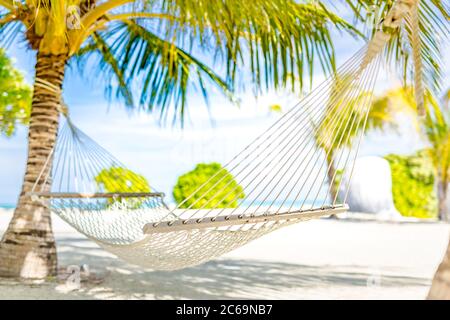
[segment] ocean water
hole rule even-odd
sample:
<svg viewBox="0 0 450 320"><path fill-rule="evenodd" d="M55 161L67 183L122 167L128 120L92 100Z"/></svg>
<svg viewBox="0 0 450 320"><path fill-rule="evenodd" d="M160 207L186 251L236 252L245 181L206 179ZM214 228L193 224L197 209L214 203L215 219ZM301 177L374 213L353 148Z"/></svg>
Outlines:
<svg viewBox="0 0 450 320"><path fill-rule="evenodd" d="M15 208L15 204L6 204L0 203L0 209L13 209Z"/></svg>
<svg viewBox="0 0 450 320"><path fill-rule="evenodd" d="M291 199L290 201L286 201L283 205L282 201L275 201L274 203L270 201L263 202L259 201L256 201L252 203L251 201L243 201L240 205L245 207L251 204L253 206L261 206L263 207L268 206L277 207L281 205L282 205L286 207L291 206L293 201ZM4 203L0 203L0 209L13 209L15 208L15 204ZM294 207L297 207L301 205L303 201L299 200L294 203ZM312 201L305 201L304 206L313 205ZM315 203L317 205L322 203L322 199L318 199ZM170 201L166 201L166 203L170 204L171 206L175 206L175 203L174 203Z"/></svg>

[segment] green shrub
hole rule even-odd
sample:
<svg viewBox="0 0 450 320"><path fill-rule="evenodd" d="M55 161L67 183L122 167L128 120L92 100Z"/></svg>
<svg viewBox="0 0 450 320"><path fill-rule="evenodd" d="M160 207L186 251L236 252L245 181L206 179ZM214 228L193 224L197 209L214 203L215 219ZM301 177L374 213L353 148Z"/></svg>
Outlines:
<svg viewBox="0 0 450 320"><path fill-rule="evenodd" d="M17 128L17 124L28 124L31 108L32 89L25 83L23 75L15 69L11 61L6 55L4 50L0 48L0 135L5 135L8 137L14 134Z"/></svg>
<svg viewBox="0 0 450 320"><path fill-rule="evenodd" d="M201 163L196 166L195 169L179 177L177 182L173 190L173 196L178 205L180 203L182 208L237 208L239 200L245 197L242 187L237 183L232 175L218 163L213 163L207 164ZM206 185L196 192L197 189L202 186L206 181ZM217 175L209 181L215 174ZM191 198L190 196L195 192ZM187 201L182 203L185 199Z"/></svg>
<svg viewBox="0 0 450 320"><path fill-rule="evenodd" d="M145 177L125 168L113 166L107 169L103 169L95 178L98 187L103 191L109 193L128 193L151 192L151 189L148 182ZM141 206L143 200L138 198L127 198L127 205L136 208ZM117 202L124 202L120 197L115 199L108 199L108 204L111 205Z"/></svg>
<svg viewBox="0 0 450 320"><path fill-rule="evenodd" d="M404 216L408 216L420 218L429 218L436 217L437 211L437 199L434 184L434 173L431 161L425 151L421 151L411 156L389 155L385 157L390 164L392 175L392 188L394 203L398 211Z"/></svg>

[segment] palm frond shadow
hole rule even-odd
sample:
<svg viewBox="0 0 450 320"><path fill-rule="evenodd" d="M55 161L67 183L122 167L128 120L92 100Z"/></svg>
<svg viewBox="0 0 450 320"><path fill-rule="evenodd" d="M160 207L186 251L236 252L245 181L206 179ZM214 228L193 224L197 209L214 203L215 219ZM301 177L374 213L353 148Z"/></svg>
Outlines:
<svg viewBox="0 0 450 320"><path fill-rule="evenodd" d="M290 291L290 298L303 298L306 291L320 287L325 288L329 286L361 289L367 286L367 282L373 275L370 266L321 266L251 260L221 259L209 262L202 265L172 272L144 270L139 267L128 265L124 266L123 262L105 253L97 247L89 246L84 239L76 239L59 241L60 253L60 260L64 266L72 264L78 265L89 264L92 270L105 274L104 282L99 285L87 285L75 294L88 298L95 298L100 295L112 298L142 298L149 297L159 299L245 299L286 298L286 292ZM430 280L425 278L398 275L398 270L383 268L381 278L381 285L390 288L409 286L422 287L428 287ZM73 251L78 252L74 256Z"/></svg>

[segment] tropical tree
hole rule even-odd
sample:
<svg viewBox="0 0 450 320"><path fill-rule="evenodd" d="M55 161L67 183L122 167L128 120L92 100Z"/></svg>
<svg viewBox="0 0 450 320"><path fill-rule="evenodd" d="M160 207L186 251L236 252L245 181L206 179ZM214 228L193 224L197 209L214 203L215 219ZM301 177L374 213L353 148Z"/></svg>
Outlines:
<svg viewBox="0 0 450 320"><path fill-rule="evenodd" d="M151 188L147 180L144 176L125 168L118 166L113 166L102 170L96 175L94 179L99 189L104 192L113 193L147 193L151 192ZM120 197L108 199L108 205L112 205L116 203L126 202L128 206L136 208L141 207L143 200L141 199L124 199Z"/></svg>
<svg viewBox="0 0 450 320"><path fill-rule="evenodd" d="M448 245L447 250L444 257L435 274L430 291L428 295L428 299L450 300L450 240Z"/></svg>
<svg viewBox="0 0 450 320"><path fill-rule="evenodd" d="M426 150L434 168L438 199L438 215L441 220L449 220L448 195L448 185L450 181L450 117L448 105L449 105L450 90L448 90L443 97L441 107L430 91L426 91L424 100L426 112L426 117L419 122L420 127L425 136L429 146ZM449 244L446 253L434 277L428 298L433 299L450 299L450 242ZM416 104L411 89L400 88L381 98L384 103L410 105L409 110L416 110Z"/></svg>
<svg viewBox="0 0 450 320"><path fill-rule="evenodd" d="M442 99L442 107L439 102L428 89L425 93L424 105L425 105L426 114L425 118L411 117L414 121L419 133L423 133L424 139L430 146L426 148L426 152L433 166L437 190L438 204L438 215L439 219L445 221L449 219L448 214L449 208L447 208L448 194L448 185L450 182L450 117L449 109L446 107L448 104L447 92ZM394 106L398 109L413 112L417 109L412 88L400 88L389 91L383 96L378 99L379 103Z"/></svg>
<svg viewBox="0 0 450 320"><path fill-rule="evenodd" d="M246 197L243 188L237 182L231 173L227 169L223 168L221 164L213 162L214 163L200 163L192 170L180 176L173 190L173 196L179 207L184 208L200 209L221 208L236 208L240 200Z"/></svg>
<svg viewBox="0 0 450 320"><path fill-rule="evenodd" d="M3 50L0 50L0 134L6 135L7 137L13 135L17 128L17 124L24 124L28 123L30 114L31 98L32 92L30 86L25 83L23 75L19 71L15 69L12 63Z"/></svg>
<svg viewBox="0 0 450 320"><path fill-rule="evenodd" d="M436 99L431 94L427 94L426 98L427 106L427 114L423 122L424 131L430 146L427 150L434 167L436 180L438 201L438 215L440 220L445 221L450 221L450 215L448 205L448 197L449 193L448 186L450 182L450 110L444 106L449 104L447 94L443 99L443 106L441 107Z"/></svg>
<svg viewBox="0 0 450 320"><path fill-rule="evenodd" d="M392 180L392 194L395 207L402 216L421 218L433 218L437 217L438 209L438 202L435 187L435 172L429 156L428 150L420 150L414 154L406 155L390 154L384 157L389 162Z"/></svg>
<svg viewBox="0 0 450 320"><path fill-rule="evenodd" d="M433 108L428 112L426 122L428 127L427 132L432 145L431 150L436 149L436 153L439 153L444 159L433 158L433 162L440 172L437 174L441 175L439 189L440 187L439 195L444 195L446 202L448 195L448 188L450 168L450 124L449 114L450 88L443 98L444 102L444 106L443 110L436 108L436 104L433 104ZM436 272L432 284L428 297L430 299L450 299L450 240L447 249L443 259ZM439 211L445 212L447 220L449 220L449 208L446 207L447 202L443 203L439 202ZM440 140L443 145L438 145ZM447 183L444 187L445 180Z"/></svg>
<svg viewBox="0 0 450 320"><path fill-rule="evenodd" d="M449 25L450 14L448 3L442 0L406 0L406 2L417 3L417 11L413 9L413 14L417 19L408 19L402 27L394 30L383 30L391 35L385 54L388 65L393 65L402 76L405 86L417 80L423 80L426 88L436 94L442 91L443 60L444 54L442 47L449 39L450 23ZM372 35L379 29L380 23L397 0L347 0L345 1L352 9L357 21L363 22L367 27L367 35Z"/></svg>
<svg viewBox="0 0 450 320"><path fill-rule="evenodd" d="M255 91L272 87L276 88L288 86L292 89L302 85L303 81L293 81L295 75L302 80L305 75L312 76L314 61L317 57L326 73L334 70L334 52L329 26L333 25L342 31L357 34L353 27L335 14L319 1L300 3L294 0L255 0L251 1L231 0L64 0L1 0L0 34L4 44L11 43L17 37L25 40L36 55L35 78L28 136L28 157L22 190L11 222L0 244L0 275L40 278L56 274L56 251L49 211L45 206L32 200L28 194L49 156L57 138L60 112L65 110L61 95L67 65L77 63L80 71L92 76L94 66L104 78L107 96L121 99L128 107L137 106L160 113L162 121L171 115L175 121L184 119L187 96L190 89L197 87L207 99L209 86L216 86L229 98L244 81L237 72L247 65ZM200 60L202 55L215 58L210 62L225 67L214 70ZM42 190L50 190L50 185L37 186Z"/></svg>
<svg viewBox="0 0 450 320"><path fill-rule="evenodd" d="M368 100L369 92L360 92L356 97L342 101L328 101L323 118L315 130L315 142L317 146L324 151L326 161L328 165L327 170L328 180L330 184L329 189L331 200L337 199L339 183L336 183L339 173L336 167L336 156L339 151L352 146L355 138L372 130L388 129L395 130L398 126L397 116L401 113L412 114L415 110L416 106L413 97L409 94L406 89L401 88L400 90L390 90L382 96L374 98L368 113L366 126L354 125L345 126L341 123L346 123L350 124L356 122L356 119L363 119L366 108L357 107L362 103ZM352 78L348 75L336 76L331 86L329 96L333 97L337 96L337 93L342 91L342 87L349 87L344 82L351 82ZM335 114L336 106L347 105L354 106L347 112L342 112L336 115L336 119L328 114L331 113ZM333 138L329 139L331 131ZM351 87L346 90L352 90Z"/></svg>
<svg viewBox="0 0 450 320"><path fill-rule="evenodd" d="M426 89L436 94L441 88L442 81L443 55L441 47L449 38L450 31L448 6L447 8L442 0L410 0L417 3L417 10L413 9L412 15L407 18L407 22L397 29L384 28L384 32L392 35L384 53L388 65L394 65L394 69L398 71L402 78L405 90L393 90L373 103L365 130L369 130L387 125L392 127L396 126L393 115L400 111L404 111L413 106L417 109L417 104L413 104L413 96L407 92L412 82L417 86L422 86L422 81ZM356 20L362 22L367 28L367 34L370 38L380 27L380 23L394 5L395 0L346 0L346 2L354 12ZM336 144L341 140L342 132L338 133L335 140L324 143L327 139L323 139L324 130L318 130L316 137L316 143L324 150L329 167L328 174L328 181L333 181L336 174L336 168L334 168L333 159L339 148ZM344 81L350 81L345 75L336 75L331 91L338 90ZM348 140L347 146L352 143L354 137L358 135L361 129L355 127L352 133L344 132ZM337 193L338 184L331 184L330 189L330 196L334 199ZM356 116L354 112L347 115L341 115L340 122ZM423 98L419 94L415 99L422 105ZM367 94L363 92L355 99L360 99ZM319 125L326 128L328 120ZM332 104L326 110L332 110ZM346 147L345 143L340 147Z"/></svg>

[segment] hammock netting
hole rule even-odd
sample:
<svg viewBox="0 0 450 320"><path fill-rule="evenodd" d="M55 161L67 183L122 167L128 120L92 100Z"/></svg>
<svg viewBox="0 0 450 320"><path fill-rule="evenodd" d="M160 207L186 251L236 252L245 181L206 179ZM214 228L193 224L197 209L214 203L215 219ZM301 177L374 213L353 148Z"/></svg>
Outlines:
<svg viewBox="0 0 450 320"><path fill-rule="evenodd" d="M36 201L41 201L68 223L107 250L128 262L152 269L171 270L196 265L219 256L277 229L297 222L344 212L347 208L345 203L348 193L348 186L341 185L343 175L351 175L372 101L373 91L382 60L381 53L390 36L380 30L373 39L346 62L330 77L281 117L206 182L175 208L169 208L164 201L164 194L148 184L144 177L131 171L67 119L59 134L57 143L38 179L31 194ZM404 14L404 10L391 13L395 17L384 21L397 21L395 14ZM224 203L238 203L236 208L224 208ZM331 188L341 191L332 196ZM407 6L401 0L398 5Z"/></svg>

